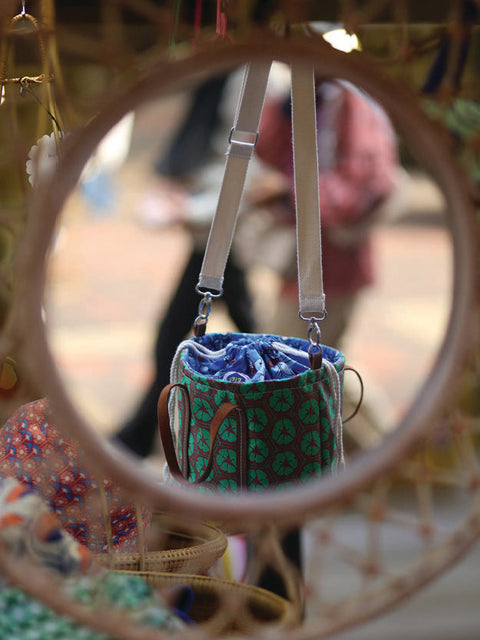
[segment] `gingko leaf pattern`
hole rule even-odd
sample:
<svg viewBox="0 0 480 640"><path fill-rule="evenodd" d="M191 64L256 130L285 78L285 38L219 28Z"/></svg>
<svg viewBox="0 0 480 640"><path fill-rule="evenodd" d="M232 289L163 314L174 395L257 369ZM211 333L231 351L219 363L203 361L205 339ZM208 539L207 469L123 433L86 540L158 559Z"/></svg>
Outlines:
<svg viewBox="0 0 480 640"><path fill-rule="evenodd" d="M208 429L204 428L199 428L197 435L197 443L200 450L207 453L210 449L210 438Z"/></svg>
<svg viewBox="0 0 480 640"><path fill-rule="evenodd" d="M314 399L309 399L301 405L299 412L299 417L302 422L306 424L313 424L318 421L319 415L319 402Z"/></svg>
<svg viewBox="0 0 480 640"><path fill-rule="evenodd" d="M192 382L188 377L184 376L181 381L181 384L186 387L187 392L190 393L191 389Z"/></svg>
<svg viewBox="0 0 480 640"><path fill-rule="evenodd" d="M232 443L237 441L237 425L235 420L231 418L228 418L223 421L222 426L219 431L218 434L221 440Z"/></svg>
<svg viewBox="0 0 480 640"><path fill-rule="evenodd" d="M199 457L196 462L196 468L195 466L198 476L199 476L203 473L207 465L207 459L202 457Z"/></svg>
<svg viewBox="0 0 480 640"><path fill-rule="evenodd" d="M254 463L261 463L265 461L269 455L269 451L268 447L263 440L257 439L250 439L248 445L248 452L250 461Z"/></svg>
<svg viewBox="0 0 480 640"><path fill-rule="evenodd" d="M215 393L214 400L215 404L218 408L219 407L226 402L235 403L235 398L234 394L228 391L224 390L219 390Z"/></svg>
<svg viewBox="0 0 480 640"><path fill-rule="evenodd" d="M280 476L286 476L290 475L294 472L298 465L296 457L293 452L287 451L288 452L279 453L275 458L273 464L273 468L276 473Z"/></svg>
<svg viewBox="0 0 480 640"><path fill-rule="evenodd" d="M202 422L209 422L213 417L213 410L207 401L203 399L199 398L195 398L192 404L193 413L196 419Z"/></svg>
<svg viewBox="0 0 480 640"><path fill-rule="evenodd" d="M230 478L221 478L218 483L218 490L223 492L234 491L238 489L238 484L234 479Z"/></svg>
<svg viewBox="0 0 480 640"><path fill-rule="evenodd" d="M292 421L288 418L284 418L277 421L274 426L272 433L272 437L278 444L285 445L291 443L295 437L296 431Z"/></svg>
<svg viewBox="0 0 480 640"><path fill-rule="evenodd" d="M216 457L216 463L220 469L224 472L229 473L234 473L236 470L236 452L232 450L228 449L224 449L218 453Z"/></svg>
<svg viewBox="0 0 480 640"><path fill-rule="evenodd" d="M246 399L255 401L257 400L261 400L266 390L266 385L263 381L256 384L248 383L241 385L240 390L241 395Z"/></svg>
<svg viewBox="0 0 480 640"><path fill-rule="evenodd" d="M304 454L308 456L314 456L318 454L320 450L320 436L318 431L311 431L306 433L302 440L301 445L301 449Z"/></svg>
<svg viewBox="0 0 480 640"><path fill-rule="evenodd" d="M282 412L287 411L293 406L294 402L294 396L291 390L285 389L280 391L273 394L272 395L269 402L272 409L277 412Z"/></svg>
<svg viewBox="0 0 480 640"><path fill-rule="evenodd" d="M253 469L248 471L248 475L247 479L249 490L262 490L268 487L270 483L269 479L266 473L261 470L257 470Z"/></svg>
<svg viewBox="0 0 480 640"><path fill-rule="evenodd" d="M266 426L268 421L266 413L263 409L259 408L251 408L246 411L247 420L249 428L250 429L255 432L259 432L263 431Z"/></svg>

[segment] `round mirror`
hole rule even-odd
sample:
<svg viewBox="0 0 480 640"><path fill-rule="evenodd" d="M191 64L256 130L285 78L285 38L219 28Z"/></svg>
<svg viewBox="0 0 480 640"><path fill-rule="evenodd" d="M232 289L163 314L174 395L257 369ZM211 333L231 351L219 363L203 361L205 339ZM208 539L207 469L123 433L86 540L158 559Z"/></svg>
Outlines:
<svg viewBox="0 0 480 640"><path fill-rule="evenodd" d="M34 203L21 270L26 293L20 300L32 321L24 364L42 379L59 421L71 427L89 455L124 486L173 511L189 510L204 517L237 520L264 518L293 519L303 512L347 497L352 490L390 468L434 421L451 389L455 372L465 353L464 339L472 301L473 249L468 192L441 137L407 92L369 67L361 57L339 53L315 38L307 42L266 42L227 46L222 53L207 51L153 69L66 143L66 154L56 173L54 187L42 190ZM153 378L152 354L160 324L165 318L182 273L199 247L192 230L206 225L199 213L201 192L188 175L180 180L155 176L155 162L172 141L193 96L209 80L229 75L248 61L266 59L279 61L277 84L273 82L268 95L279 102L285 117L288 101L283 97L285 65L296 63L314 65L320 85L345 89L355 96L383 106L394 126L398 159L391 190L370 202L368 220L351 233L341 224L332 235L346 253L355 253L368 237L368 250L347 274L354 282L364 267L364 279L352 299L345 328L337 340L348 361L363 377L365 392L363 409L345 426L345 445L350 464L338 474L324 474L320 481L309 482L298 491L213 498L161 483L161 461L145 466L113 449L107 440L123 427ZM253 295L253 313L261 329L274 332L275 323L286 315L274 306L290 290L284 274L263 259L267 253L257 250L242 271ZM244 220L254 225L239 230L239 238L260 238L261 225L281 208L291 212L291 199L278 175L271 166L254 169L247 191ZM112 167L122 154L118 150L129 139L129 151L124 162L111 171L101 160L102 141L104 153L117 135L117 149ZM209 331L225 331L239 326L215 301ZM354 377L345 380L345 412L351 412L361 391ZM44 276L42 268L58 215L62 213L48 264L46 296L43 301ZM217 165L204 215L210 217L221 175ZM177 334L187 317L179 312L172 317ZM324 274L337 272L324 251ZM328 227L326 206L321 205L324 230ZM154 444L137 453L159 453ZM332 148L331 136L318 143ZM272 229L279 230L278 218L273 217ZM208 179L206 156L202 170ZM170 366L169 360L161 362L166 372ZM340 188L333 198L344 197ZM353 167L361 174L365 165ZM227 90L229 100L236 92Z"/></svg>

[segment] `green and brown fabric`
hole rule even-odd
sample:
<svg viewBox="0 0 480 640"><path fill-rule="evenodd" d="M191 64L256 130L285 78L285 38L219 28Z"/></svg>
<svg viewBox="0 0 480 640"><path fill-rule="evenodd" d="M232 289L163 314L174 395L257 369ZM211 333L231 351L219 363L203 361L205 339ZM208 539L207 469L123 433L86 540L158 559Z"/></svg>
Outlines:
<svg viewBox="0 0 480 640"><path fill-rule="evenodd" d="M162 439L172 475L200 484L204 488L213 488L223 491L236 491L247 488L254 491L301 482L332 471L338 460L336 424L341 420L341 389L343 385L344 355L325 346L322 367L315 370L309 369L290 378L255 382L231 382L232 374L227 381L210 377L192 370L185 358L181 358L179 381L166 387L158 403L163 406L163 417L159 419L165 423L165 412L169 394L175 389L177 393L176 410L179 426L177 437L178 470L175 474L175 461L170 465L172 456L168 454L168 434L164 424Z"/></svg>

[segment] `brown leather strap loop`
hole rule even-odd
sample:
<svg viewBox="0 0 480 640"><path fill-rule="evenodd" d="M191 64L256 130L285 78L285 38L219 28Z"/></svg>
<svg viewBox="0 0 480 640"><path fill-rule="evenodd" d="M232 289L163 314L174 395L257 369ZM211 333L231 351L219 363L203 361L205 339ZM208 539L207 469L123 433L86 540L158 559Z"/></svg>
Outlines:
<svg viewBox="0 0 480 640"><path fill-rule="evenodd" d="M357 415L363 402L364 394L364 385L363 380L360 374L357 370L350 366L345 366L343 371L352 371L357 377L359 381L360 385L360 397L358 402L355 408L349 417L343 420L343 424L347 423L350 420Z"/></svg>
<svg viewBox="0 0 480 640"><path fill-rule="evenodd" d="M180 391L184 393L186 397L185 400L185 412L184 429L181 424L179 430L182 438L180 443L182 455L182 470L183 476L187 481L188 479L190 468L188 453L188 449L191 421L191 413L190 400L188 390L184 385L179 386Z"/></svg>
<svg viewBox="0 0 480 640"><path fill-rule="evenodd" d="M169 468L174 478L180 481L184 481L188 476L188 459L185 458L185 446L183 447L184 465L184 473L180 468L178 461L171 429L168 408L168 403L171 391L175 388L179 388L184 392L188 394L188 392L184 385L177 383L171 383L163 388L160 394L157 406L158 423L160 435L166 461ZM189 427L190 421L190 410L189 403L187 400L186 404L188 413L186 422ZM188 439L188 428L186 438Z"/></svg>
<svg viewBox="0 0 480 640"><path fill-rule="evenodd" d="M202 318L203 319L196 319L193 326L193 332L196 338L197 337L202 337L205 335L206 331L207 324L207 320Z"/></svg>
<svg viewBox="0 0 480 640"><path fill-rule="evenodd" d="M318 370L322 368L323 357L321 347L320 350L316 351L310 351L309 349L309 359L310 369L314 370Z"/></svg>
<svg viewBox="0 0 480 640"><path fill-rule="evenodd" d="M160 394L157 407L159 431L166 461L172 475L176 480L184 482L188 479L188 437L190 429L190 413L189 402L185 403L188 408L187 419L184 426L182 439L183 473L180 467L177 456L170 424L168 405L170 394L174 388L179 388L182 392L189 394L185 386L179 383L172 383L164 387ZM247 480L246 474L247 462L247 444L246 422L239 407L232 403L224 403L215 413L209 430L210 440L209 454L206 467L200 477L194 481L197 484L205 481L211 471L213 462L213 450L218 432L223 422L229 414L236 410L239 412L239 435L240 441L238 467L239 483L241 487L245 487Z"/></svg>

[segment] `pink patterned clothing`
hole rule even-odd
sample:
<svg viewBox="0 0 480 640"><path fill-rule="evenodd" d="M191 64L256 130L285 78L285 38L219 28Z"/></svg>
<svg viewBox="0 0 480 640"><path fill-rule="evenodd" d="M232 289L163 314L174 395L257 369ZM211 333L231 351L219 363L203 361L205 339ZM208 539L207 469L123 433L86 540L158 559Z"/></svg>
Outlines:
<svg viewBox="0 0 480 640"><path fill-rule="evenodd" d="M10 555L30 561L37 565L46 567L53 571L64 576L86 571L90 566L92 557L87 547L79 543L62 528L62 524L50 511L45 501L30 487L13 478L9 477L0 479L0 540Z"/></svg>
<svg viewBox="0 0 480 640"><path fill-rule="evenodd" d="M48 399L40 399L21 406L7 421L0 430L0 478L12 478L40 494L49 508L67 532L77 541L96 553L107 552L107 537L102 499L99 489L99 482L103 482L104 497L108 503L113 546L115 550L124 552L137 551L137 516L135 506L125 500L119 488L108 478L96 480L76 442L61 433L53 424ZM142 515L145 526L150 522L150 512L143 508Z"/></svg>
<svg viewBox="0 0 480 640"><path fill-rule="evenodd" d="M330 82L319 85L317 109L319 164L319 189L322 224L322 243L325 291L328 298L353 294L373 282L373 267L370 234L354 232L356 226L368 217L377 206L392 192L398 163L396 142L393 129L385 114L378 106L352 86L338 82ZM291 115L287 103L267 102L264 108L256 151L261 160L288 176L293 194L293 161L291 147ZM296 281L285 281L285 294L297 296ZM344 238L346 229L355 236L353 240ZM294 224L293 205L290 224Z"/></svg>

